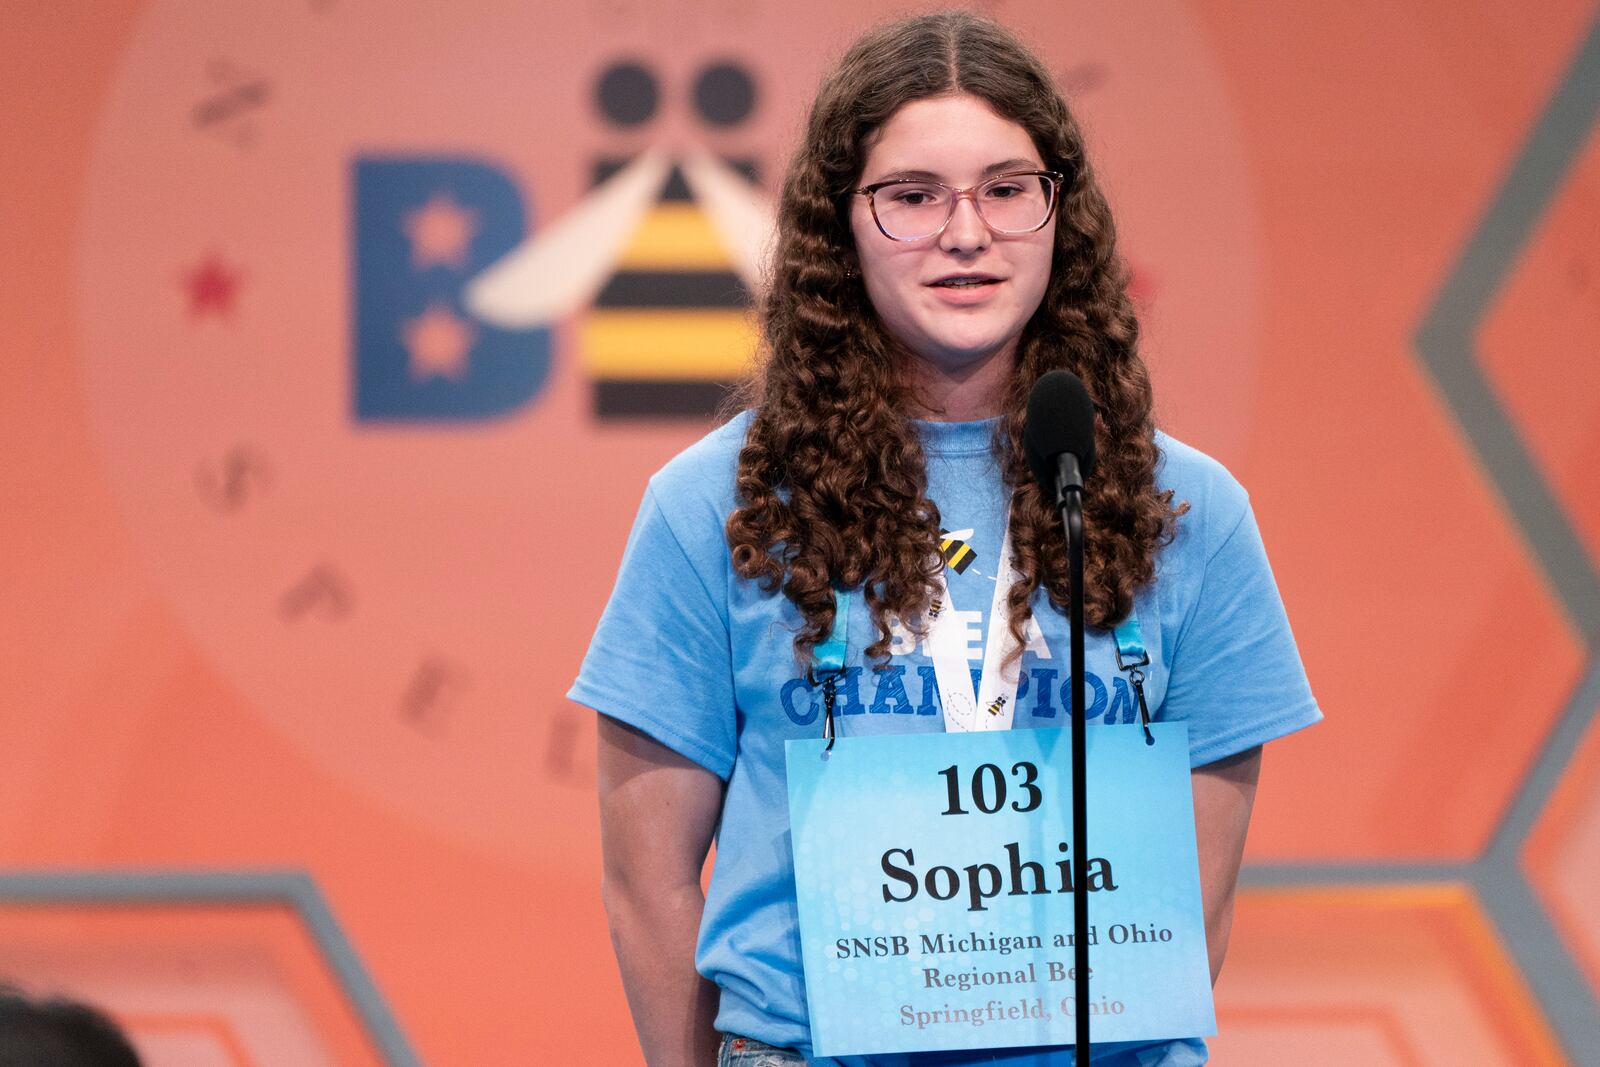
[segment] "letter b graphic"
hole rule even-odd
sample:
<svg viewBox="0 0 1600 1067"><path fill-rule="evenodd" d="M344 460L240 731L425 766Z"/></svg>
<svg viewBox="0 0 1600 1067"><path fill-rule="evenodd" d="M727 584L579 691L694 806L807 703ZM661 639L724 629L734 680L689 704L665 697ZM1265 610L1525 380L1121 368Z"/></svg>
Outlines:
<svg viewBox="0 0 1600 1067"><path fill-rule="evenodd" d="M552 343L549 329L505 330L475 319L462 304L465 284L523 240L527 225L522 197L505 173L479 160L358 157L353 166L353 218L354 308L352 366L352 412L357 422L463 422L504 416L528 404L549 377Z"/></svg>

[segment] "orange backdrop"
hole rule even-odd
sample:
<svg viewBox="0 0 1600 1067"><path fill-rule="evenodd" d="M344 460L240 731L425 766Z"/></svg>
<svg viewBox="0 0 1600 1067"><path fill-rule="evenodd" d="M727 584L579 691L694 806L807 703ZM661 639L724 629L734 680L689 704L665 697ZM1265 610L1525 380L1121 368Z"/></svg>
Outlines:
<svg viewBox="0 0 1600 1067"><path fill-rule="evenodd" d="M477 317L466 289L485 262L569 219L598 179L654 151L680 161L702 148L772 190L811 89L832 55L891 4L612 0L588 5L392 0L12 2L0 51L2 421L0 476L0 975L108 1005L156 1065L638 1062L599 904L592 721L562 699L605 598L645 477L710 425L694 414L748 337L740 309L719 296L652 313L623 286L569 295L530 326ZM1593 1L1288 4L1277 1L997 3L984 6L1033 42L1071 89L1131 259L1163 425L1226 463L1250 490L1326 723L1269 749L1213 1047L1223 1064L1591 1063L1600 1044L1600 896L1588 866L1600 857L1600 482L1591 465L1600 443L1600 9ZM637 211L610 267L614 277L738 279L738 252L697 205L698 188Z"/></svg>

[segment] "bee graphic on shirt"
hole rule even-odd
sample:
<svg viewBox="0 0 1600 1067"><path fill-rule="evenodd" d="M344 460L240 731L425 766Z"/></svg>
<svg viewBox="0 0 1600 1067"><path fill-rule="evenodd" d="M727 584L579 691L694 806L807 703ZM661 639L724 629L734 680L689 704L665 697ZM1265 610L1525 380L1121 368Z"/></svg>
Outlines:
<svg viewBox="0 0 1600 1067"><path fill-rule="evenodd" d="M999 715L1006 705L1008 701L1007 696L1002 694L989 704L987 710L990 715Z"/></svg>
<svg viewBox="0 0 1600 1067"><path fill-rule="evenodd" d="M958 574L963 574L970 565L977 559L977 555L966 540L974 536L971 528L955 531L940 530L940 553L946 564Z"/></svg>
<svg viewBox="0 0 1600 1067"><path fill-rule="evenodd" d="M578 326L580 357L592 382L595 414L602 419L669 416L710 417L728 389L744 377L757 344L751 314L765 255L775 233L775 206L758 185L754 160L717 155L693 144L670 151L648 140L643 149L594 159L590 192L563 216L485 270L465 290L469 307L486 321L511 329L546 324L586 306L593 309ZM663 92L656 73L636 60L608 64L595 81L595 101L602 115L624 140L646 136ZM709 129L726 130L742 125L756 106L756 81L743 65L722 60L705 66L695 77L691 95L697 118Z"/></svg>
<svg viewBox="0 0 1600 1067"><path fill-rule="evenodd" d="M944 606L942 598L936 596L933 598L928 611L928 618L930 623L936 621L942 612Z"/></svg>

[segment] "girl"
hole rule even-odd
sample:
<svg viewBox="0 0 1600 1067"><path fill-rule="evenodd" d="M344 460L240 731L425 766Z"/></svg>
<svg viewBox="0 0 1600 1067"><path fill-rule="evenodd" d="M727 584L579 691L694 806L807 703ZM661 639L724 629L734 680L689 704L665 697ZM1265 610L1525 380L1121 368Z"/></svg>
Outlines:
<svg viewBox="0 0 1600 1067"><path fill-rule="evenodd" d="M978 665L985 640L1008 640L1019 669L1012 728L1058 727L1068 713L1067 556L1058 518L1028 475L1020 441L1027 395L1043 372L1066 367L1082 378L1096 404L1097 471L1085 491L1088 718L1132 723L1136 701L1118 667L1111 628L1135 613L1150 654L1143 691L1154 719L1188 722L1202 893L1213 982L1222 962L1263 743L1319 719L1244 492L1217 462L1154 430L1151 393L1110 213L1085 156L1081 133L1043 65L993 21L954 11L909 19L866 33L824 80L782 190L775 262L762 313L764 364L748 409L676 458L651 479L611 599L570 697L598 710L605 905L634 1021L649 1064L805 1064L811 1054L786 809L784 741L820 735L823 696L811 670L818 645L835 633L838 602L857 605L840 623L848 664L833 695L839 737L946 728L926 639L934 590L944 587ZM1201 1040L1094 1048L1096 1065L1176 1067L1206 1062ZM1071 1064L1070 1048L873 1057L872 1064ZM707 895L699 878L714 833L719 850ZM1015 580L1004 587L1000 547L1008 529Z"/></svg>

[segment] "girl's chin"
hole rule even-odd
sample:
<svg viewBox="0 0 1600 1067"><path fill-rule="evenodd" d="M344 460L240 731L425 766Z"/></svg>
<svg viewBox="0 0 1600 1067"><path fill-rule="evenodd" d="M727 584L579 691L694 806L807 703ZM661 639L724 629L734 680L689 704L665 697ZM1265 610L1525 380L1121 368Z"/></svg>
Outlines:
<svg viewBox="0 0 1600 1067"><path fill-rule="evenodd" d="M969 359L974 359L1008 346L1020 333L1020 328L1012 331L1010 322L930 322L931 328L923 333L931 349L946 352L953 356L962 355Z"/></svg>

